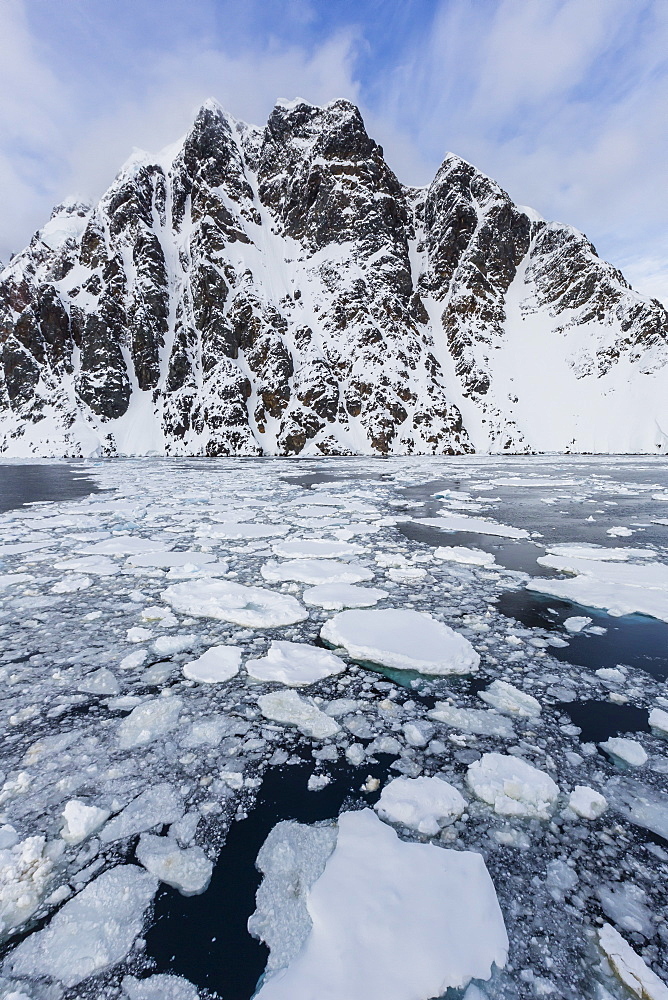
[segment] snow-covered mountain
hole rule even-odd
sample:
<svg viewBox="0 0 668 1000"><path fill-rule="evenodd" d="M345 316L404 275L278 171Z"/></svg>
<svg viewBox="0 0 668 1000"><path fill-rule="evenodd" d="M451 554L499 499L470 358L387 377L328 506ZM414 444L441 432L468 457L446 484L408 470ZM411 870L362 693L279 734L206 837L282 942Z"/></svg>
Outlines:
<svg viewBox="0 0 668 1000"><path fill-rule="evenodd" d="M435 454L480 451L668 452L668 315L660 303L635 293L618 270L601 260L587 238L569 226L546 222L533 211L515 205L496 183L449 153L430 186L418 189L403 186L385 162L382 148L368 136L358 109L344 100L320 108L301 101L277 103L264 130L235 121L212 100L204 104L184 140L157 156L134 154L95 207L67 201L0 274L0 452L3 456L121 454L205 455Z"/></svg>

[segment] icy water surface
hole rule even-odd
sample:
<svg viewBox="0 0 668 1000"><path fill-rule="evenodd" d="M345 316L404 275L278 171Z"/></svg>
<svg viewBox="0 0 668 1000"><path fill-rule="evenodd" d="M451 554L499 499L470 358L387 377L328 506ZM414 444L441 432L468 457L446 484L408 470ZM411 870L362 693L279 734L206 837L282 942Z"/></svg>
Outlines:
<svg viewBox="0 0 668 1000"><path fill-rule="evenodd" d="M326 963L328 945L311 925L310 892L318 902L318 927L368 926L369 937L345 944L346 1000L405 1000L411 975L396 940L396 927L423 928L414 976L427 999L505 1000L546 996L599 1000L631 998L630 966L653 998L667 981L668 764L668 476L664 460L539 458L121 460L76 465L0 465L0 702L4 740L0 779L0 998L166 1000L277 998L285 974L292 1000L310 997L309 981L299 979L302 957ZM434 865L434 885L442 862L463 873L468 851L485 861L480 875L457 878L444 899L410 894L412 865ZM376 837L379 866L371 886L357 875L343 900L327 877L330 863L345 874L367 836ZM474 920L477 952L429 935L443 908ZM487 891L494 891L509 940L506 954L491 920ZM263 880L255 862L268 836L273 847ZM390 848L386 830L399 834L399 846Z"/></svg>

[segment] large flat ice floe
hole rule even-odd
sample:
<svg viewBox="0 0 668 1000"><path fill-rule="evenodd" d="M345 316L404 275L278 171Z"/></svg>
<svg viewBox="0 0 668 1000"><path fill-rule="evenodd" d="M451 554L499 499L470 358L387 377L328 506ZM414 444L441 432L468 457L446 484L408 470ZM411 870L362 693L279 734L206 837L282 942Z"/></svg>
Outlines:
<svg viewBox="0 0 668 1000"><path fill-rule="evenodd" d="M487 753L470 765L467 774L467 783L477 797L493 807L494 811L502 816L548 819L559 795L559 787L549 775L516 756L495 753Z"/></svg>
<svg viewBox="0 0 668 1000"><path fill-rule="evenodd" d="M610 615L617 616L637 613L668 621L668 565L656 562L633 564L622 562L598 561L580 556L548 555L537 559L542 565L574 575L566 579L534 578L526 586L530 590L573 601L585 607L604 608Z"/></svg>
<svg viewBox="0 0 668 1000"><path fill-rule="evenodd" d="M481 658L466 638L427 614L411 610L394 608L377 610L347 610L336 615L322 627L321 636L328 643L345 648L352 658L373 663L390 668L416 671L424 674L438 676L469 674L477 670Z"/></svg>
<svg viewBox="0 0 668 1000"><path fill-rule="evenodd" d="M284 626L297 623L309 617L305 608L293 597L262 588L245 586L231 582L212 579L200 579L173 585L162 592L162 598L177 611L187 614L217 619L248 627L265 628Z"/></svg>
<svg viewBox="0 0 668 1000"><path fill-rule="evenodd" d="M298 686L311 684L326 677L340 673L347 667L345 661L329 651L308 644L285 641L272 641L267 654L261 658L248 660L245 666L249 675L257 680L282 683L291 686Z"/></svg>
<svg viewBox="0 0 668 1000"><path fill-rule="evenodd" d="M423 518L412 518L414 523L442 529L446 531L462 531L510 538L521 539L529 537L529 531L482 518L473 517L463 514L450 513L446 511L437 517Z"/></svg>
<svg viewBox="0 0 668 1000"><path fill-rule="evenodd" d="M142 928L145 913L155 894L158 884L157 878L134 865L122 865L103 873L58 911L47 926L21 943L8 960L9 967L15 975L43 976L61 983L67 987L75 986L91 975L113 966L125 957Z"/></svg>
<svg viewBox="0 0 668 1000"><path fill-rule="evenodd" d="M343 814L339 817L337 843L320 877L312 885L305 902L312 925L303 945L287 967L268 976L257 995L258 1000L423 1000L441 995L449 988L464 988L472 978L488 980L494 964L504 966L509 943L495 891L481 854L448 850L429 844L405 843L369 809Z"/></svg>
<svg viewBox="0 0 668 1000"><path fill-rule="evenodd" d="M269 561L261 567L261 576L269 582L297 581L313 585L338 584L353 584L371 580L374 575L372 571L357 563L345 563L331 559L302 558L283 562Z"/></svg>
<svg viewBox="0 0 668 1000"><path fill-rule="evenodd" d="M358 608L371 607L388 596L387 591L376 588L359 587L351 584L320 584L304 591L302 598L306 604L313 605L328 610L340 611L346 608Z"/></svg>
<svg viewBox="0 0 668 1000"><path fill-rule="evenodd" d="M238 673L241 662L241 648L237 646L227 645L210 646L198 659L183 664L183 675L189 679L204 683L220 683L230 679Z"/></svg>

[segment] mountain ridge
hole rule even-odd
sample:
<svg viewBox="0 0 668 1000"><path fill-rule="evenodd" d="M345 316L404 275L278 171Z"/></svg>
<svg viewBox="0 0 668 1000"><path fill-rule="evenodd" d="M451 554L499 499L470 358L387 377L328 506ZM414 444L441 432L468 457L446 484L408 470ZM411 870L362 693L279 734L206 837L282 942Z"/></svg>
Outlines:
<svg viewBox="0 0 668 1000"><path fill-rule="evenodd" d="M585 235L514 204L502 187L455 154L448 153L430 185L418 188L401 185L353 104L339 99L321 108L301 100L277 102L264 129L238 122L212 98L203 104L185 137L157 155L134 151L96 206L65 199L34 238L0 273L0 455L10 457L108 454L220 455L449 454L472 452L665 452L668 442L668 316L661 303L635 293L619 270L601 260Z"/></svg>

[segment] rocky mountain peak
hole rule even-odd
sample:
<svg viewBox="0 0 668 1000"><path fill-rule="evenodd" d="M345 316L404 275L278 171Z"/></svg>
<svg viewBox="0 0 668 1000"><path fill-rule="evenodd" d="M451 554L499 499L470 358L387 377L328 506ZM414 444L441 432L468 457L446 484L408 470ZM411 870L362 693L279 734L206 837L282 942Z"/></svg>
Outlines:
<svg viewBox="0 0 668 1000"><path fill-rule="evenodd" d="M200 107L183 141L155 156L135 151L96 206L66 199L28 245L0 274L0 447L5 454L250 454L447 453L476 450L662 451L668 443L666 376L668 317L661 304L640 297L582 234L516 205L501 186L455 154L447 154L432 183L421 190L401 185L353 104L340 99L320 108L301 99L277 102L263 130L236 121L212 98Z"/></svg>

